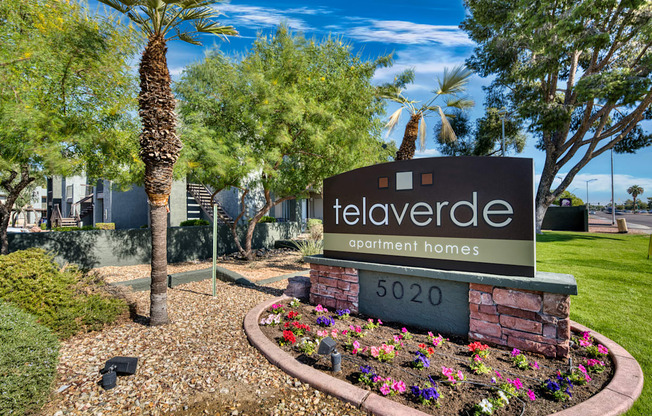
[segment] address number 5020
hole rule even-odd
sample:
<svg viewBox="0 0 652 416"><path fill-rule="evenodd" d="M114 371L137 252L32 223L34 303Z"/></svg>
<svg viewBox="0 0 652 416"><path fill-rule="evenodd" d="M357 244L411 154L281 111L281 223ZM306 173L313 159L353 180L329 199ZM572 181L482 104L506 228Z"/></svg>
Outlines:
<svg viewBox="0 0 652 416"><path fill-rule="evenodd" d="M376 293L378 297L392 296L395 300L409 299L410 302L419 303L424 303L425 299L433 306L437 306L441 304L442 298L442 293L439 287L432 285L426 290L423 289L421 285L417 283L413 283L409 285L407 290L402 282L396 281L389 283L384 279L379 279L377 285L377 289Z"/></svg>

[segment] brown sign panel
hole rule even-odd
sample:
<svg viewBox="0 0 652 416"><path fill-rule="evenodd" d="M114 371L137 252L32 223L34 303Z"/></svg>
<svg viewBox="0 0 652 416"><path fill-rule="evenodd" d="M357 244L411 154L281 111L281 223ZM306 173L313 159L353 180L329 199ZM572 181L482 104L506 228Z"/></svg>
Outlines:
<svg viewBox="0 0 652 416"><path fill-rule="evenodd" d="M534 188L532 159L522 158L474 157L437 157L394 162L360 168L324 180L324 256L333 258L441 269L523 276L535 276Z"/></svg>

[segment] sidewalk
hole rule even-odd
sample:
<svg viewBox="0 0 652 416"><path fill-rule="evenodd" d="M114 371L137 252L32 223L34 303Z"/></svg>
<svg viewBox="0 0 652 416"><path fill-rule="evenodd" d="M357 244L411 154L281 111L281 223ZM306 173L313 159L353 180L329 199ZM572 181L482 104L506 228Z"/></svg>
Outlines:
<svg viewBox="0 0 652 416"><path fill-rule="evenodd" d="M612 225L610 220L605 219L593 216L589 216L589 232L594 233L618 233L618 228L616 224ZM628 222L627 225L629 234L652 234L652 228L643 225L633 224Z"/></svg>

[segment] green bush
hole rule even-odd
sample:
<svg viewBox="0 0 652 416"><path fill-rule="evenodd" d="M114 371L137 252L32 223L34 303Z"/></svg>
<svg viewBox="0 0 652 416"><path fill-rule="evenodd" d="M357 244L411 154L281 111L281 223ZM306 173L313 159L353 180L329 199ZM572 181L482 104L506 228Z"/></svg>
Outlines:
<svg viewBox="0 0 652 416"><path fill-rule="evenodd" d="M15 415L32 414L44 405L54 378L58 359L59 343L55 335L47 328L37 323L35 317L5 302L0 301L0 415Z"/></svg>
<svg viewBox="0 0 652 416"><path fill-rule="evenodd" d="M305 256L321 254L323 253L323 240L315 240L310 239L306 240L294 240L293 243L300 252L302 256Z"/></svg>
<svg viewBox="0 0 652 416"><path fill-rule="evenodd" d="M307 220L307 227L309 230L315 226L316 225L322 225L323 223L324 222L320 219L311 218Z"/></svg>
<svg viewBox="0 0 652 416"><path fill-rule="evenodd" d="M200 226L209 225L210 223L209 221L201 219L193 219L195 220L190 220L182 221L180 224L181 227L190 226Z"/></svg>
<svg viewBox="0 0 652 416"><path fill-rule="evenodd" d="M97 229L106 230L115 230L115 223L96 223L95 226Z"/></svg>
<svg viewBox="0 0 652 416"><path fill-rule="evenodd" d="M262 216L260 220L259 219L259 223L276 223L277 221L278 220L274 217L270 216Z"/></svg>
<svg viewBox="0 0 652 416"><path fill-rule="evenodd" d="M97 230L101 229L90 225L87 226L79 227L54 227L53 226L52 231L66 232L67 231L80 231L93 230Z"/></svg>
<svg viewBox="0 0 652 416"><path fill-rule="evenodd" d="M109 288L96 274L83 274L75 266L60 270L51 256L41 249L32 249L14 252L8 255L0 256L0 299L7 301L36 316L39 322L52 330L62 339L69 337L79 332L97 330L114 321L128 310L125 300L112 296Z"/></svg>

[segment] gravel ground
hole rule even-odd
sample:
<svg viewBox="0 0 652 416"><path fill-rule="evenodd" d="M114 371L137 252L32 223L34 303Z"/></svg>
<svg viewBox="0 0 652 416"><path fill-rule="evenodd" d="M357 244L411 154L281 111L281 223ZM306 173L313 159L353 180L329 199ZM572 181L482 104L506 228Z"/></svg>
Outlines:
<svg viewBox="0 0 652 416"><path fill-rule="evenodd" d="M233 256L222 256L216 265L236 272L252 281L258 281L268 278L309 269L309 265L300 262L301 256L298 252L279 249L266 251L264 255L251 262L239 260ZM150 277L150 263L130 266L110 266L93 269L103 277L106 282L111 283ZM196 261L172 264L168 264L168 274L204 269L212 267L212 261Z"/></svg>
<svg viewBox="0 0 652 416"><path fill-rule="evenodd" d="M252 307L266 299L280 295L287 282L281 281L266 287L246 288L218 281L218 296L212 299L210 280L182 285L168 291L170 324L162 327L149 327L144 324L149 308L149 292L130 293L138 312L137 318L102 331L78 336L63 342L51 401L40 414L47 415L158 415L163 414L266 415L359 415L363 413L290 377L269 363L257 350L250 346L242 328L243 318ZM99 373L105 361L115 356L139 357L138 368L135 375L118 378L117 387L105 392L98 384L101 377Z"/></svg>

